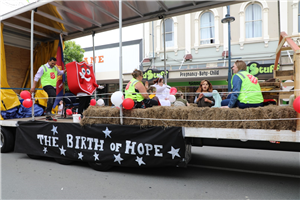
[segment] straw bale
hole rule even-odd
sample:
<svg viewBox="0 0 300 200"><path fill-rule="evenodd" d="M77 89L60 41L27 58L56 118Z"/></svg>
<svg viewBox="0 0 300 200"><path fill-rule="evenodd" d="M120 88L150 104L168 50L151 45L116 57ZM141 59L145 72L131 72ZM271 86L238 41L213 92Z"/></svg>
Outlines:
<svg viewBox="0 0 300 200"><path fill-rule="evenodd" d="M142 127L153 126L157 126L170 127L174 126L179 127L195 127L218 128L231 128L254 129L264 129L287 130L296 130L296 120L280 120L275 121L265 120L266 119L296 118L297 114L292 106L280 106L270 105L265 107L241 109L237 108L230 109L222 108L216 108L202 107L204 108L189 106L167 107L157 106L145 109L141 109L123 110L123 125L137 125ZM120 111L118 108L91 106L83 113L84 117L80 122L81 126L95 124L120 124ZM256 121L229 121L232 120L248 120L250 119L259 119ZM206 121L190 121L192 120L208 120ZM212 120L221 120L219 121L210 121ZM228 121L221 121L223 120L230 120ZM177 120L183 120L181 121L175 121Z"/></svg>

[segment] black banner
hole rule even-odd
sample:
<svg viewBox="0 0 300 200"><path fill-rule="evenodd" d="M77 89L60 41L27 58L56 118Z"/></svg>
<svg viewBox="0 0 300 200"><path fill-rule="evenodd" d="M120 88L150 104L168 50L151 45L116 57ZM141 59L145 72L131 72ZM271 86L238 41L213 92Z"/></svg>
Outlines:
<svg viewBox="0 0 300 200"><path fill-rule="evenodd" d="M16 134L15 152L57 158L64 158L81 161L90 162L99 162L114 166L146 167L163 166L185 166L185 145L181 127L174 127L166 128L158 127L142 128L138 126L118 125L95 125L82 127L76 123L53 123L45 122L30 121L26 122L19 122Z"/></svg>

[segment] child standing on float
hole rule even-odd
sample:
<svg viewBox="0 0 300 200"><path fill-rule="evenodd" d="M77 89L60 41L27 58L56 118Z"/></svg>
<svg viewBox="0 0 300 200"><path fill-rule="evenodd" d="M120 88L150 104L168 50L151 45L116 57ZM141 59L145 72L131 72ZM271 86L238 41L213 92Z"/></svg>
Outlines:
<svg viewBox="0 0 300 200"><path fill-rule="evenodd" d="M161 105L162 106L171 106L171 104L169 100L170 93L170 89L171 87L165 84L164 85L163 78L159 77L161 78L157 78L154 82L154 85L149 86L151 87L155 87L156 89L156 95L158 98Z"/></svg>

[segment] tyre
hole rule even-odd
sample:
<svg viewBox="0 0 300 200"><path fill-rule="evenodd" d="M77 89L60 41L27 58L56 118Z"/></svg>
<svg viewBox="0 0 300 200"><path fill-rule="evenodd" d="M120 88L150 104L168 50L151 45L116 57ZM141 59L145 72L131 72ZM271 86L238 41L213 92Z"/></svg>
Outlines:
<svg viewBox="0 0 300 200"><path fill-rule="evenodd" d="M68 165L72 163L74 161L62 158L55 158L55 161L60 164L64 165Z"/></svg>
<svg viewBox="0 0 300 200"><path fill-rule="evenodd" d="M31 154L27 154L28 157L32 159L38 159L42 157L40 156L33 155Z"/></svg>
<svg viewBox="0 0 300 200"><path fill-rule="evenodd" d="M1 126L1 139L0 141L1 153L5 153L10 152L14 150L15 136L15 127L5 127Z"/></svg>
<svg viewBox="0 0 300 200"><path fill-rule="evenodd" d="M90 162L88 163L90 167L97 171L107 171L112 168L112 166L98 162Z"/></svg>

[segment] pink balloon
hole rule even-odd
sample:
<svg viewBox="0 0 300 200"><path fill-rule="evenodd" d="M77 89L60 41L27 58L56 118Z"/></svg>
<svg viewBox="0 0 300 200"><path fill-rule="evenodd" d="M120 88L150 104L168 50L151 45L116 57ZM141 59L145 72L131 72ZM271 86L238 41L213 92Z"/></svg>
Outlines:
<svg viewBox="0 0 300 200"><path fill-rule="evenodd" d="M91 99L90 104L91 106L95 106L96 104L96 100L95 99Z"/></svg>
<svg viewBox="0 0 300 200"><path fill-rule="evenodd" d="M122 105L125 109L129 110L133 108L134 106L134 101L132 99L128 98L127 98L123 101Z"/></svg>
<svg viewBox="0 0 300 200"><path fill-rule="evenodd" d="M296 112L300 113L300 96L299 96L294 100L293 105L293 106Z"/></svg>
<svg viewBox="0 0 300 200"><path fill-rule="evenodd" d="M72 115L72 110L71 109L67 109L66 112L67 115Z"/></svg>
<svg viewBox="0 0 300 200"><path fill-rule="evenodd" d="M26 99L30 99L31 97L31 95L29 91L22 91L20 94L21 98L25 100Z"/></svg>
<svg viewBox="0 0 300 200"><path fill-rule="evenodd" d="M22 104L24 104L22 105L26 108L30 108L32 105L32 100L30 99L25 99Z"/></svg>
<svg viewBox="0 0 300 200"><path fill-rule="evenodd" d="M170 95L175 95L177 93L177 89L175 87L171 87L170 90Z"/></svg>

